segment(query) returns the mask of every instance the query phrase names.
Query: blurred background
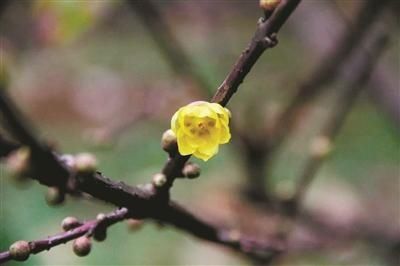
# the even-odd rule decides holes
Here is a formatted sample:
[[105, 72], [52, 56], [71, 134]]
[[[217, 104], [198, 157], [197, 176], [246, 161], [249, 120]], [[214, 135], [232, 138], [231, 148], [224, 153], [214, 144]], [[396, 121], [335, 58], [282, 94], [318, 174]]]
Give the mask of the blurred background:
[[[0, 17], [0, 43], [2, 67], [6, 67], [10, 75], [9, 93], [32, 123], [38, 134], [64, 153], [92, 152], [98, 159], [101, 173], [132, 185], [148, 182], [152, 174], [158, 172], [167, 156], [160, 148], [160, 137], [169, 126], [171, 116], [181, 106], [196, 100], [207, 100], [211, 91], [218, 87], [250, 40], [262, 11], [255, 0], [152, 1], [166, 25], [161, 25], [154, 15], [131, 7], [124, 1], [106, 1], [22, 0], [9, 2]], [[172, 197], [201, 217], [258, 235], [268, 234], [271, 227], [275, 228], [276, 217], [267, 212], [263, 213], [242, 192], [253, 172], [245, 162], [240, 134], [255, 135], [260, 143], [276, 116], [293, 96], [299, 83], [306, 79], [335, 45], [342, 34], [354, 20], [363, 0], [346, 0], [338, 1], [304, 0], [278, 34], [279, 44], [261, 57], [229, 104], [234, 130], [231, 143], [222, 147], [218, 155], [206, 163], [193, 158], [202, 168], [202, 176], [195, 180], [178, 180], [173, 188]], [[365, 89], [347, 118], [335, 142], [332, 155], [326, 160], [306, 195], [305, 206], [344, 229], [361, 221], [379, 234], [400, 235], [400, 196], [399, 161], [400, 157], [399, 116], [399, 19], [395, 24], [385, 26], [390, 33], [390, 42], [373, 74], [375, 83]], [[73, 255], [70, 243], [30, 257], [26, 265], [251, 265], [247, 260], [216, 245], [204, 242], [171, 228], [147, 221], [140, 228], [132, 229], [124, 222], [111, 227], [106, 241], [94, 244], [91, 254], [83, 259]], [[10, 244], [19, 239], [34, 240], [59, 232], [62, 219], [68, 215], [91, 220], [97, 213], [110, 211], [114, 208], [96, 201], [68, 198], [62, 206], [49, 207], [44, 198], [47, 189], [34, 182], [19, 184], [14, 181], [5, 164], [0, 164], [0, 250], [6, 250]], [[291, 192], [307, 157], [310, 143], [334, 108], [332, 103], [341, 81], [327, 84], [324, 93], [315, 98], [274, 157], [267, 170], [265, 188], [279, 198]], [[320, 248], [294, 251], [282, 257], [276, 265], [387, 265], [388, 246], [371, 243], [371, 239], [360, 237], [352, 241], [329, 241]], [[150, 22], [161, 28], [166, 26], [177, 42], [173, 47], [180, 47], [191, 61], [171, 62], [156, 37], [163, 33], [152, 32]], [[314, 244], [315, 238], [309, 231], [298, 229], [296, 237]], [[202, 87], [200, 80], [208, 85]]]

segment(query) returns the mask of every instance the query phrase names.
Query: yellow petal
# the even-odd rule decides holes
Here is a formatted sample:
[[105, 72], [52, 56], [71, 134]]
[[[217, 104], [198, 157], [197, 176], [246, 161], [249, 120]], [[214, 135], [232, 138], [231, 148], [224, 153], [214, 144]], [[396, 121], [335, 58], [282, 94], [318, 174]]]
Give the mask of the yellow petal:
[[220, 130], [220, 137], [219, 142], [220, 144], [224, 144], [228, 142], [229, 142], [229, 141], [231, 137], [230, 131], [228, 126], [227, 125], [223, 125]]
[[179, 132], [177, 136], [177, 138], [178, 150], [181, 155], [186, 155], [193, 154], [196, 149], [196, 146], [190, 141], [186, 135], [182, 134], [182, 132]]
[[193, 154], [196, 158], [202, 159], [204, 161], [208, 161], [213, 155], [206, 154], [199, 152], [201, 151], [196, 150]]
[[179, 127], [178, 120], [178, 119], [181, 109], [179, 109], [173, 116], [171, 120], [171, 128], [173, 132], [177, 135], [178, 127]]
[[204, 154], [209, 156], [211, 157], [215, 155], [218, 152], [219, 148], [219, 144], [215, 142], [216, 143], [209, 143], [205, 145], [201, 146], [198, 147], [197, 151]]

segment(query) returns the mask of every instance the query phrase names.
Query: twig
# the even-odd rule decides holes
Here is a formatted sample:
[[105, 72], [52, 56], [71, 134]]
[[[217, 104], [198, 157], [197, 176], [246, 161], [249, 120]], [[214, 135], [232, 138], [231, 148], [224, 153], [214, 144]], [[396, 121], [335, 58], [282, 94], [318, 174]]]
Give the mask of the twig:
[[[162, 172], [167, 176], [167, 185], [161, 190], [155, 190], [165, 192], [155, 194], [154, 187], [150, 185], [145, 187], [132, 187], [120, 182], [114, 182], [98, 173], [75, 174], [64, 167], [47, 147], [36, 140], [16, 113], [15, 109], [6, 96], [3, 88], [0, 88], [0, 110], [4, 119], [8, 124], [9, 129], [21, 143], [29, 146], [32, 150], [32, 158], [35, 162], [36, 170], [42, 175], [34, 175], [42, 184], [50, 186], [57, 185], [61, 187], [73, 183], [73, 188], [83, 191], [97, 198], [113, 204], [119, 207], [127, 207], [131, 217], [152, 218], [167, 222], [200, 238], [222, 244], [244, 253], [248, 256], [261, 259], [272, 252], [275, 254], [280, 248], [272, 248], [272, 245], [261, 245], [257, 242], [248, 241], [246, 237], [241, 237], [237, 239], [227, 239], [225, 234], [221, 234], [224, 230], [204, 222], [185, 211], [169, 200], [169, 189], [172, 185], [175, 178], [181, 174], [181, 170], [189, 157], [177, 155], [169, 159]], [[255, 35], [249, 46], [241, 56], [215, 95], [213, 100], [225, 106], [252, 67], [265, 49], [272, 47], [276, 44], [274, 36], [301, 0], [283, 0], [268, 20], [263, 19], [259, 21]], [[53, 168], [50, 176], [47, 170]]]
[[[301, 0], [283, 0], [275, 10], [268, 20], [261, 18], [258, 23], [256, 31], [253, 38], [248, 46], [241, 55], [233, 67], [231, 71], [225, 79], [213, 97], [211, 102], [215, 102], [225, 106], [237, 89], [263, 52], [267, 49], [276, 45], [276, 34], [287, 19], [297, 6]], [[163, 169], [162, 172], [168, 180], [163, 188], [159, 190], [159, 194], [163, 197], [168, 197], [169, 188], [170, 190], [176, 177], [180, 176], [183, 167], [190, 157], [191, 156], [182, 156], [178, 154], [168, 160]]]
[[[225, 228], [215, 226], [205, 222], [191, 214], [175, 203], [164, 198], [156, 197], [156, 190], [152, 184], [132, 187], [127, 185], [122, 182], [115, 182], [98, 172], [94, 173], [76, 173], [66, 168], [69, 178], [66, 182], [72, 186], [65, 192], [74, 193], [81, 191], [87, 193], [96, 198], [115, 205], [118, 207], [126, 207], [129, 211], [129, 217], [136, 218], [144, 218], [155, 219], [174, 226], [186, 232], [202, 239], [214, 242], [231, 248], [257, 260], [265, 260], [265, 256], [269, 256], [271, 252], [275, 253], [281, 250], [281, 246], [275, 243], [277, 246], [255, 241], [248, 241], [249, 237], [243, 236], [237, 239], [230, 239], [226, 237]], [[40, 171], [31, 176], [40, 181], [45, 180], [42, 184], [52, 186], [59, 183], [58, 179], [59, 175], [52, 175], [51, 182], [41, 177], [42, 174], [48, 176], [47, 169], [58, 168], [63, 166], [57, 159], [55, 154], [49, 153], [52, 157], [51, 163], [58, 164], [57, 168], [49, 164], [39, 169], [36, 166], [32, 171]], [[21, 142], [27, 142], [21, 137], [29, 135], [33, 139], [32, 143], [37, 143], [38, 149], [43, 147], [25, 127], [19, 126], [15, 126], [14, 130], [27, 130], [22, 134], [15, 134]], [[19, 117], [13, 115], [9, 117], [9, 112], [3, 113], [4, 109], [0, 108], [6, 121], [12, 121], [12, 125], [18, 125], [22, 123]], [[42, 159], [33, 157], [42, 156], [47, 149], [32, 154], [32, 164]], [[0, 92], [0, 102], [5, 102], [5, 89]], [[8, 106], [13, 106], [9, 100], [7, 100]]]
[[300, 2], [302, 0], [283, 0], [274, 11], [272, 15], [267, 19], [261, 18], [258, 23], [257, 29], [252, 40], [248, 46], [243, 52], [228, 75], [218, 89], [212, 100], [213, 101], [225, 106], [241, 84], [248, 73], [261, 55], [266, 49], [274, 47], [277, 43], [276, 38], [276, 34]]
[[32, 154], [32, 164], [34, 167], [35, 172], [39, 174], [36, 178], [41, 183], [48, 186], [58, 187], [63, 190], [66, 189], [68, 178], [70, 174], [66, 168], [60, 163], [47, 146], [41, 143], [36, 139], [27, 125], [27, 121], [23, 121], [17, 109], [7, 96], [4, 87], [5, 85], [0, 83], [0, 117], [5, 124], [5, 125], [9, 130], [22, 144], [30, 147]]
[[[29, 242], [30, 254], [37, 254], [43, 251], [48, 250], [58, 245], [66, 243], [79, 237], [87, 234], [91, 234], [96, 231], [100, 226], [102, 231], [103, 230], [112, 225], [127, 218], [129, 213], [126, 208], [121, 208], [104, 216], [104, 218], [100, 220], [98, 219], [90, 220], [85, 222], [81, 225], [68, 231], [60, 233], [50, 237], [44, 239], [32, 241]], [[0, 263], [4, 263], [13, 259], [9, 251], [5, 251], [0, 253]]]

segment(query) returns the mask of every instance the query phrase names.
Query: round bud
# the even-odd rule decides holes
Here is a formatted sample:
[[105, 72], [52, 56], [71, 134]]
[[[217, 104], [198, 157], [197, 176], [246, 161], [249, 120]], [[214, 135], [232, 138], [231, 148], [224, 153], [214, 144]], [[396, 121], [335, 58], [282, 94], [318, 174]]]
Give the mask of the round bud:
[[68, 231], [81, 225], [77, 218], [73, 217], [67, 217], [65, 218], [64, 218], [61, 224], [62, 227], [64, 231]]
[[75, 166], [75, 157], [73, 155], [69, 154], [63, 154], [65, 155], [61, 155], [59, 158], [68, 168], [72, 168], [72, 170]]
[[23, 175], [27, 173], [29, 168], [30, 153], [30, 149], [27, 147], [22, 147], [12, 153], [7, 157], [6, 166], [8, 170], [11, 174], [15, 176], [19, 176]]
[[96, 217], [96, 219], [100, 221], [106, 219], [106, 215], [103, 213], [99, 213]]
[[260, 0], [259, 2], [259, 6], [263, 9], [267, 11], [272, 11], [277, 7], [281, 0]]
[[59, 188], [55, 187], [49, 187], [45, 196], [46, 201], [48, 205], [53, 206], [59, 205], [64, 202], [65, 198], [65, 194], [62, 192], [61, 192]]
[[77, 172], [86, 173], [90, 173], [95, 171], [97, 167], [97, 161], [96, 157], [92, 154], [88, 153], [80, 153], [75, 156], [75, 169]]
[[27, 260], [30, 254], [30, 246], [28, 242], [26, 241], [22, 241], [22, 240], [14, 243], [10, 246], [9, 251], [12, 258], [17, 261], [23, 261]]
[[164, 150], [169, 153], [173, 153], [176, 152], [177, 148], [177, 139], [175, 133], [170, 129], [163, 133], [161, 141], [161, 145], [163, 149]]
[[167, 179], [165, 175], [161, 173], [158, 173], [153, 176], [152, 182], [154, 185], [154, 186], [158, 187], [162, 187], [167, 181]]
[[319, 136], [315, 138], [314, 138], [310, 146], [310, 152], [313, 157], [317, 158], [321, 158], [325, 157], [330, 153], [332, 149], [332, 145], [330, 140], [328, 137], [324, 136]]
[[139, 229], [140, 229], [143, 224], [143, 221], [141, 220], [133, 219], [129, 219], [127, 220], [126, 220], [129, 230], [134, 231], [138, 230]]
[[236, 229], [233, 229], [228, 232], [228, 236], [231, 241], [239, 241], [241, 237], [241, 235], [240, 231]]
[[78, 238], [73, 241], [73, 250], [76, 255], [81, 257], [85, 256], [89, 254], [91, 250], [91, 243], [90, 239], [86, 236], [83, 236]]
[[194, 163], [187, 163], [184, 167], [182, 171], [183, 175], [188, 178], [192, 179], [197, 178], [200, 174], [200, 169], [199, 165], [198, 165]]

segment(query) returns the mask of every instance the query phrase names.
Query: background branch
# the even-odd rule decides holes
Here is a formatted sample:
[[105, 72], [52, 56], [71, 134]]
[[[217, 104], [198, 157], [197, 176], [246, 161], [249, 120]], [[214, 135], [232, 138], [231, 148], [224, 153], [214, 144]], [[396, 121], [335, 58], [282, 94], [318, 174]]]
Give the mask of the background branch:
[[[350, 55], [355, 49], [361, 45], [370, 28], [373, 23], [384, 9], [386, 1], [363, 1], [356, 17], [354, 25], [348, 29], [344, 31], [341, 37], [337, 42], [338, 43], [328, 55], [321, 62], [307, 79], [299, 85], [293, 98], [281, 113], [278, 115], [272, 128], [268, 133], [265, 138], [255, 141], [259, 142], [263, 141], [267, 143], [263, 148], [262, 155], [265, 159], [261, 170], [266, 170], [266, 177], [260, 178], [263, 175], [256, 175], [257, 179], [252, 181], [252, 174], [250, 177], [246, 194], [251, 199], [267, 201], [271, 199], [269, 191], [265, 191], [266, 185], [265, 183], [273, 163], [274, 154], [289, 135], [292, 129], [296, 124], [296, 120], [301, 110], [307, 109], [308, 103], [320, 94], [328, 84], [334, 80]], [[251, 147], [247, 145], [243, 145], [248, 148], [251, 153]], [[253, 165], [250, 167], [258, 167]]]

